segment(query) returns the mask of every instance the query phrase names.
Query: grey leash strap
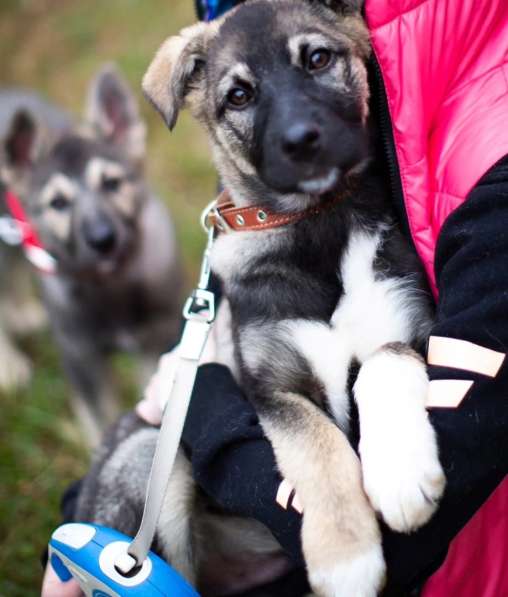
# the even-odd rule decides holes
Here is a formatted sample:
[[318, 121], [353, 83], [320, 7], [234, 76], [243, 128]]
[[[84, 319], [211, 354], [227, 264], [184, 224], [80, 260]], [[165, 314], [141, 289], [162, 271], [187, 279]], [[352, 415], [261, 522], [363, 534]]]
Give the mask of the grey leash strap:
[[214, 239], [214, 228], [207, 225], [208, 216], [214, 207], [215, 201], [203, 212], [202, 223], [208, 234], [208, 241], [202, 262], [200, 279], [197, 287], [187, 301], [183, 312], [186, 322], [179, 348], [179, 360], [174, 380], [164, 412], [156, 448], [152, 463], [142, 520], [138, 531], [126, 553], [120, 556], [115, 563], [118, 569], [125, 574], [130, 573], [136, 566], [140, 566], [146, 558], [154, 538], [159, 517], [173, 466], [180, 443], [182, 433], [199, 364], [215, 315], [215, 307], [214, 294], [208, 290], [210, 275], [210, 254]]

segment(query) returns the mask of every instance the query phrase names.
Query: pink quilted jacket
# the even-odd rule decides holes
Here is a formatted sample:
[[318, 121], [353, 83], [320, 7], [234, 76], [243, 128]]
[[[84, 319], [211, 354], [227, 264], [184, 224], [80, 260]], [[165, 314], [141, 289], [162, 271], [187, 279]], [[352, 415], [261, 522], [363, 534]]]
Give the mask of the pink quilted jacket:
[[448, 215], [465, 200], [469, 192], [487, 170], [508, 152], [508, 0], [366, 0], [366, 14], [374, 49], [385, 83], [404, 195], [412, 235], [433, 287], [436, 291], [433, 266], [435, 247], [440, 230]]
[[[404, 199], [412, 235], [436, 296], [437, 291], [433, 265], [436, 244], [443, 224], [450, 213], [462, 203], [476, 183], [499, 159], [508, 154], [508, 0], [366, 0], [366, 15], [376, 56], [384, 79]], [[427, 584], [423, 592], [423, 597], [508, 597], [508, 480], [506, 480], [457, 537], [452, 545], [445, 563]]]

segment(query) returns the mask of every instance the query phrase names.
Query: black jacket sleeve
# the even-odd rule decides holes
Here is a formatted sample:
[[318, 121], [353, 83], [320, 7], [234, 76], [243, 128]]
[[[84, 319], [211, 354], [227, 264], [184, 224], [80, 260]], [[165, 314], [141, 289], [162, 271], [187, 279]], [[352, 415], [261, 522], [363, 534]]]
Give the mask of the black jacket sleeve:
[[[398, 534], [384, 529], [384, 546], [389, 572], [389, 594], [406, 594], [410, 587], [418, 586], [442, 563], [450, 542], [508, 472], [508, 363], [505, 362], [495, 379], [458, 370], [429, 367], [430, 379], [473, 379], [475, 383], [458, 409], [431, 409], [430, 416], [438, 435], [441, 460], [447, 476], [447, 489], [438, 513], [424, 528], [409, 536]], [[300, 520], [293, 510], [284, 510], [274, 501], [280, 481], [271, 447], [264, 437], [253, 408], [246, 402], [227, 369], [216, 365], [201, 368], [184, 433], [184, 441], [190, 455], [196, 480], [215, 501], [231, 512], [256, 518], [267, 525], [289, 554], [301, 563]], [[440, 295], [433, 335], [466, 340], [502, 352], [508, 351], [508, 159], [504, 159], [486, 175], [471, 193], [467, 201], [450, 216], [442, 230], [437, 248], [436, 271]]]
[[295, 510], [286, 511], [276, 503], [276, 495], [282, 479], [278, 471], [271, 445], [265, 437], [254, 409], [244, 398], [230, 371], [225, 366], [209, 364], [200, 367], [184, 429], [182, 441], [192, 463], [195, 480], [208, 495], [222, 507], [234, 514], [254, 518], [265, 524], [296, 562], [302, 561], [299, 540], [301, 517]]
[[[385, 550], [392, 582], [399, 585], [422, 580], [433, 572], [441, 562], [452, 539], [504, 478], [508, 472], [508, 358], [494, 378], [464, 370], [429, 366], [429, 379], [461, 379], [474, 381], [472, 388], [457, 408], [429, 410], [430, 418], [438, 435], [441, 461], [447, 478], [447, 488], [440, 508], [429, 524], [414, 535], [406, 537], [392, 533], [385, 533]], [[443, 227], [437, 247], [435, 268], [439, 291], [437, 317], [431, 335], [464, 340], [503, 353], [508, 352], [508, 157], [500, 161], [475, 187], [465, 203], [450, 216]]]

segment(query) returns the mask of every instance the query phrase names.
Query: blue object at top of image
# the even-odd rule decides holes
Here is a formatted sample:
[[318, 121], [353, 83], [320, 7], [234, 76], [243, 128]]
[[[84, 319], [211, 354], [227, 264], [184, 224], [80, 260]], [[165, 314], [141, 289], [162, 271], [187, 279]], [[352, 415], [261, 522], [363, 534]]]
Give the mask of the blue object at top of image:
[[129, 577], [121, 576], [115, 566], [115, 562], [120, 553], [124, 553], [132, 539], [112, 529], [91, 524], [71, 523], [59, 527], [53, 534], [49, 544], [49, 557], [53, 568], [60, 579], [65, 583], [74, 577], [87, 597], [199, 597], [198, 593], [170, 566], [156, 555], [151, 552], [141, 568], [137, 570], [135, 575]]
[[196, 0], [197, 9], [199, 17], [204, 20], [211, 20], [220, 16], [240, 2], [237, 0]]

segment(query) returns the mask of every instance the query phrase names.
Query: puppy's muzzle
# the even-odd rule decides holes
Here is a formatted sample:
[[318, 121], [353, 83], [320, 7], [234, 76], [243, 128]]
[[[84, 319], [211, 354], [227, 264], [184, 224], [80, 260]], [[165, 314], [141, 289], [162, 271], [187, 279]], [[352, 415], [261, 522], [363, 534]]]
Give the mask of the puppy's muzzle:
[[105, 216], [101, 216], [91, 220], [86, 220], [83, 224], [83, 235], [86, 242], [89, 247], [102, 254], [106, 254], [111, 252], [115, 248], [117, 240], [115, 230], [111, 221]]
[[286, 157], [293, 161], [298, 162], [313, 160], [320, 153], [322, 146], [322, 131], [318, 125], [310, 121], [300, 121], [289, 126], [282, 135], [281, 142], [281, 148]]

